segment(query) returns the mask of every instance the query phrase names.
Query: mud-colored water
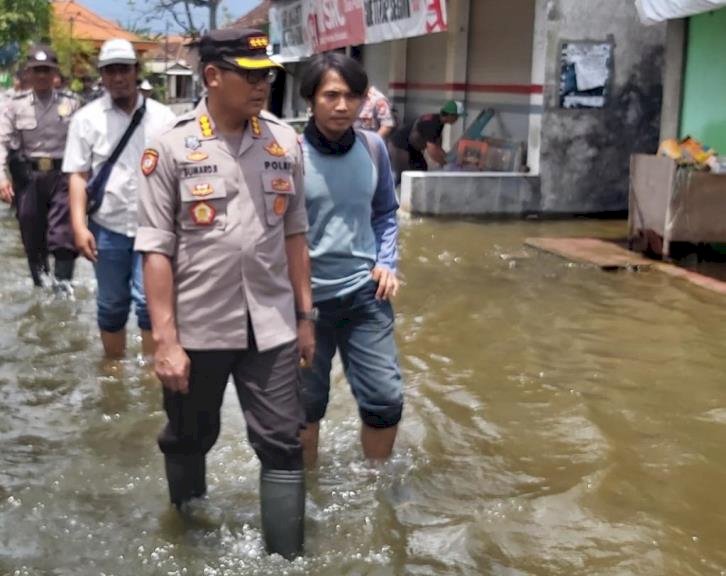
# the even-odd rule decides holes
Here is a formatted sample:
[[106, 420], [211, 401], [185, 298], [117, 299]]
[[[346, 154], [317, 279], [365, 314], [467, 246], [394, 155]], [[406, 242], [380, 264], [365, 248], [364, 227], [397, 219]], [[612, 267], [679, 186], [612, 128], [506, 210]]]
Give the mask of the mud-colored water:
[[338, 368], [333, 404], [322, 432], [321, 466], [308, 480], [307, 555], [291, 564], [263, 554], [257, 500], [258, 464], [244, 437], [244, 428], [231, 386], [225, 401], [222, 436], [208, 458], [210, 497], [181, 519], [170, 507], [155, 437], [163, 422], [159, 387], [132, 340], [127, 361], [105, 364], [96, 332], [92, 272], [86, 262], [80, 265], [74, 300], [55, 300], [49, 291], [32, 290], [12, 217], [0, 216], [0, 301], [0, 574], [73, 576], [92, 575], [460, 575], [726, 575], [726, 334], [724, 298], [654, 272], [607, 273], [523, 248], [524, 238], [539, 235], [624, 235], [622, 222], [490, 223], [411, 221], [402, 226], [402, 272], [405, 285], [396, 303], [401, 362], [405, 372], [407, 403], [395, 458], [379, 470], [363, 464], [359, 450], [357, 412]]

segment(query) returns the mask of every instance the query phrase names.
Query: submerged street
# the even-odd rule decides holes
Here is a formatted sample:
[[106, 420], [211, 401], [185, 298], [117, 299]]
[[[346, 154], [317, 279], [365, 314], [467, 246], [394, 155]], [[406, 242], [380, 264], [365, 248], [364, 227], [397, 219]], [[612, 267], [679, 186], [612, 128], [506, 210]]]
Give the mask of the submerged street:
[[338, 366], [332, 407], [322, 427], [320, 468], [308, 476], [306, 556], [291, 563], [264, 554], [260, 530], [257, 460], [248, 444], [232, 387], [227, 388], [221, 438], [208, 457], [209, 498], [181, 519], [168, 503], [162, 460], [154, 438], [164, 422], [159, 384], [133, 342], [125, 362], [104, 362], [96, 327], [93, 273], [88, 262], [79, 262], [74, 300], [55, 300], [50, 290], [32, 290], [13, 216], [5, 209], [0, 218], [0, 250], [4, 256], [0, 299], [0, 575], [56, 575], [391, 575], [726, 575], [726, 393], [726, 336], [724, 298], [656, 272], [607, 273], [522, 247], [527, 236], [625, 236], [625, 223], [592, 221], [487, 223], [420, 220], [403, 221], [401, 236], [401, 293], [395, 302], [407, 404], [394, 459], [377, 470], [361, 460], [356, 409]]

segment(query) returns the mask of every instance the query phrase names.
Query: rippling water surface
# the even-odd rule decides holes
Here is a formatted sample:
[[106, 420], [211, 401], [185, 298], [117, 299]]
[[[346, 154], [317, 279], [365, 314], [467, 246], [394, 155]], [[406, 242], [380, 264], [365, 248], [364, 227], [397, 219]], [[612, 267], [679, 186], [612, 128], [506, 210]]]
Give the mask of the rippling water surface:
[[80, 267], [74, 300], [55, 300], [49, 292], [31, 289], [13, 218], [0, 216], [0, 301], [0, 574], [22, 575], [392, 575], [726, 575], [726, 346], [724, 298], [654, 272], [607, 273], [523, 248], [525, 237], [541, 235], [623, 236], [623, 222], [474, 223], [411, 220], [402, 229], [402, 292], [396, 303], [401, 360], [406, 380], [407, 403], [395, 459], [378, 469], [361, 462], [356, 411], [338, 366], [333, 405], [322, 429], [321, 467], [308, 478], [307, 555], [291, 564], [263, 553], [257, 500], [258, 464], [245, 440], [243, 424], [231, 386], [225, 399], [223, 433], [208, 460], [210, 495], [183, 519], [170, 509], [155, 437], [163, 422], [159, 387], [132, 339], [127, 361], [103, 363], [96, 329], [92, 273], [85, 261]]

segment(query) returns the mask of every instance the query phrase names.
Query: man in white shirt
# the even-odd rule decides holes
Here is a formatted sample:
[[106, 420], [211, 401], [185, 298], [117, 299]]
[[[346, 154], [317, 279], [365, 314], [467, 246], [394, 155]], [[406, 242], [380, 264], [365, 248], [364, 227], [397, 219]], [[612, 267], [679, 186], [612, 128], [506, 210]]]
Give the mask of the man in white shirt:
[[106, 93], [77, 112], [71, 122], [62, 169], [70, 175], [70, 194], [71, 218], [76, 248], [94, 264], [98, 284], [97, 299], [98, 323], [106, 356], [116, 358], [124, 356], [126, 344], [126, 322], [133, 302], [142, 338], [143, 354], [150, 354], [154, 351], [150, 333], [150, 323], [143, 286], [141, 255], [132, 250], [137, 229], [137, 195], [143, 151], [160, 131], [176, 117], [169, 108], [151, 99], [146, 99], [143, 117], [114, 165], [104, 190], [103, 200], [99, 209], [88, 219], [86, 185], [92, 173], [97, 171], [110, 156], [129, 125], [135, 112], [144, 101], [137, 88], [139, 65], [132, 43], [121, 39], [112, 39], [105, 42], [100, 51], [98, 65]]

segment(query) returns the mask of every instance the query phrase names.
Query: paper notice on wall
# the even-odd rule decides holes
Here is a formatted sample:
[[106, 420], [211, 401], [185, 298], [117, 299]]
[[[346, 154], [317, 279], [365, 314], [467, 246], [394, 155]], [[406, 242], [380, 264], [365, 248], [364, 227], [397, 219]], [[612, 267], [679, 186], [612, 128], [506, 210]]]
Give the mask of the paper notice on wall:
[[373, 43], [428, 34], [447, 30], [447, 17], [445, 0], [364, 0], [365, 27], [366, 43]]
[[270, 41], [279, 51], [282, 56], [294, 58], [307, 57], [313, 53], [313, 36], [317, 35], [315, 19], [310, 10], [311, 4], [306, 0], [294, 0], [272, 6], [269, 13], [270, 25]]
[[575, 41], [562, 43], [560, 75], [560, 106], [564, 108], [601, 108], [605, 106], [608, 93], [612, 66], [613, 44], [608, 42]]
[[647, 25], [653, 25], [671, 19], [682, 18], [693, 15], [720, 9], [726, 6], [726, 0], [635, 0], [636, 7], [640, 16], [642, 22]]
[[567, 48], [567, 60], [575, 65], [576, 85], [578, 91], [586, 91], [605, 86], [609, 77], [610, 44], [569, 44]]

